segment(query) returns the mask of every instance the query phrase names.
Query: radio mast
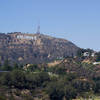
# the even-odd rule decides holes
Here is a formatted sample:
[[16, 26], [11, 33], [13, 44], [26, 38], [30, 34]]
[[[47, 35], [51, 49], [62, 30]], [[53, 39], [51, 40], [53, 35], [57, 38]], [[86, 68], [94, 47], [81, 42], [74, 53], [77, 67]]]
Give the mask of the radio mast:
[[37, 27], [37, 32], [35, 33], [40, 34], [40, 22]]

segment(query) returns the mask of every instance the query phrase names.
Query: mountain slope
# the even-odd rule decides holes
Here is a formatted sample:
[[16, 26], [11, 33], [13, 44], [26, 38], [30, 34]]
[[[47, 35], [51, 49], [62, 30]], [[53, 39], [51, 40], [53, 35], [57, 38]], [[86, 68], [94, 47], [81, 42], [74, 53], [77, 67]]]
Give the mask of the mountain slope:
[[13, 32], [15, 33], [1, 34], [0, 35], [0, 58], [1, 62], [2, 62], [7, 59], [8, 59], [12, 62], [17, 62], [26, 64], [27, 63], [42, 63], [51, 61], [58, 58], [58, 59], [61, 58], [69, 56], [76, 55], [76, 53], [79, 48], [71, 42], [67, 40], [63, 39], [60, 39], [56, 38], [41, 34], [26, 34], [18, 32]]

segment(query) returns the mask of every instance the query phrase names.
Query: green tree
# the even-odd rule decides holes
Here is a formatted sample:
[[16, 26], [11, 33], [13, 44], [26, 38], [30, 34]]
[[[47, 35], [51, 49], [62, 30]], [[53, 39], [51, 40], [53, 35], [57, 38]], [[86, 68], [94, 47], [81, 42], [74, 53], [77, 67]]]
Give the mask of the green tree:
[[96, 53], [97, 57], [96, 56], [96, 61], [99, 62], [100, 60], [100, 52]]
[[27, 79], [26, 84], [25, 88], [26, 87], [28, 89], [35, 89], [37, 86], [37, 81], [34, 75], [35, 74], [30, 73], [26, 75], [26, 81]]
[[77, 89], [77, 92], [80, 93], [92, 91], [90, 90], [93, 88], [93, 84], [87, 80], [83, 79], [75, 79], [77, 80], [73, 80], [72, 85], [73, 83], [74, 88]]
[[0, 61], [0, 70], [2, 70], [2, 65]]
[[43, 82], [47, 82], [50, 81], [50, 77], [49, 77], [48, 73], [44, 72], [39, 72], [41, 73], [37, 73], [35, 76], [36, 81], [36, 85], [39, 87], [43, 87], [41, 86], [45, 83]]
[[2, 76], [1, 81], [2, 79], [1, 84], [3, 85], [7, 85], [5, 86], [11, 87], [12, 85], [12, 77], [10, 73], [6, 73], [3, 75]]
[[19, 88], [20, 89], [25, 88], [26, 84], [26, 77], [24, 72], [20, 70], [14, 70], [12, 73], [12, 84], [15, 88]]
[[95, 83], [94, 93], [95, 92], [96, 93], [100, 93], [100, 76], [96, 77], [93, 78], [93, 79]]
[[30, 64], [30, 66], [28, 66], [27, 70], [33, 72], [36, 70], [38, 70], [38, 66], [35, 64]]
[[57, 66], [55, 70], [55, 73], [61, 75], [62, 75], [66, 74], [66, 69], [63, 67], [61, 67]]
[[50, 98], [50, 100], [63, 100], [64, 94], [64, 90], [62, 85], [61, 84], [56, 82], [53, 82], [49, 84], [47, 88], [47, 92]]
[[77, 78], [79, 76], [75, 73], [68, 73], [66, 76], [66, 80], [71, 81]]
[[7, 58], [4, 62], [3, 66], [3, 70], [6, 71], [11, 71], [12, 69], [12, 68], [9, 64], [9, 62]]
[[0, 95], [0, 100], [7, 100], [5, 96]]
[[66, 85], [65, 88], [65, 96], [66, 100], [68, 100], [75, 99], [77, 95], [77, 93], [75, 89], [71, 86], [70, 85]]
[[41, 87], [41, 88], [47, 85], [45, 84], [48, 83], [50, 81], [50, 77], [49, 77], [48, 73], [44, 72], [40, 72], [38, 73], [32, 73], [34, 74], [30, 73], [27, 75], [26, 76], [26, 88], [33, 89], [37, 87]]
[[12, 69], [19, 69], [19, 65], [16, 63], [14, 63], [14, 68]]

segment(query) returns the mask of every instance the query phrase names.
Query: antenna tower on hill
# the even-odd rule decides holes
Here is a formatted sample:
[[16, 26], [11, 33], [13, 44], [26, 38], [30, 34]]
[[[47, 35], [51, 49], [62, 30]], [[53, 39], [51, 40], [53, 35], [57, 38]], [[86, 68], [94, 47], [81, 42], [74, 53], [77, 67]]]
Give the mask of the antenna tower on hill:
[[37, 32], [35, 33], [40, 34], [40, 22], [37, 27]]

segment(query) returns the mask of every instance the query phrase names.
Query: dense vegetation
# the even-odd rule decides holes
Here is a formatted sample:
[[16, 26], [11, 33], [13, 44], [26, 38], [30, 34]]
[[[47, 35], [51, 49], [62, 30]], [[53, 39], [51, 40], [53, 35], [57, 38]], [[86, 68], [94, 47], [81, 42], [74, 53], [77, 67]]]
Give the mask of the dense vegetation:
[[[72, 63], [73, 59], [74, 58], [69, 58], [69, 61], [65, 66], [61, 64], [61, 65], [53, 67], [47, 67], [46, 65], [42, 65], [42, 66], [30, 64], [31, 65], [26, 66], [15, 64], [12, 66], [11, 67], [8, 60], [5, 61], [5, 62], [0, 68], [7, 72], [1, 72], [0, 75], [0, 100], [35, 100], [36, 96], [38, 99], [39, 100], [71, 100], [71, 99], [83, 97], [84, 98], [92, 98], [92, 95], [99, 95], [100, 93], [100, 77], [99, 75], [95, 75], [96, 69], [94, 68], [96, 67], [91, 64], [86, 64], [77, 62]], [[73, 70], [77, 68], [77, 70], [75, 71], [70, 71], [70, 70], [74, 69]], [[70, 61], [70, 65], [69, 67], [69, 63]], [[67, 71], [68, 69], [69, 71]], [[80, 72], [82, 73], [79, 73]], [[7, 98], [9, 99], [6, 99]]]

